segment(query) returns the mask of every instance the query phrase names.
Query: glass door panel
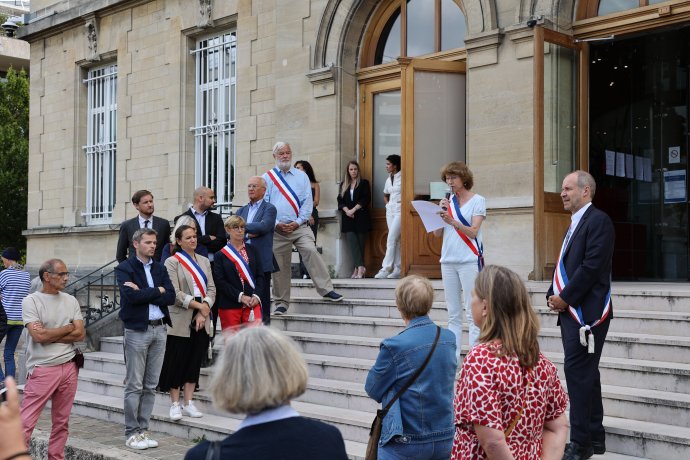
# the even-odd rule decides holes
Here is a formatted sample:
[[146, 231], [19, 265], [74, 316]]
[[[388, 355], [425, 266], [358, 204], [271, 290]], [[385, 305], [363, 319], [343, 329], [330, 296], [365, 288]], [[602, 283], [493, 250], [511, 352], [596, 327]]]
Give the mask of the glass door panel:
[[683, 281], [688, 279], [688, 63], [690, 56], [687, 45], [690, 35], [687, 28], [616, 41], [612, 44], [592, 46], [590, 73], [590, 157], [591, 171], [598, 183], [595, 203], [610, 215], [616, 228], [616, 246], [614, 256], [614, 279], [629, 280], [647, 279], [652, 280]]
[[372, 203], [374, 208], [384, 208], [385, 204], [383, 196], [383, 190], [386, 180], [389, 176], [385, 168], [386, 157], [393, 154], [401, 155], [401, 93], [399, 89], [390, 91], [373, 94], [373, 117], [372, 140], [373, 145], [372, 164]]
[[446, 164], [453, 161], [465, 161], [465, 117], [466, 111], [465, 94], [465, 74], [422, 71], [415, 71], [414, 76], [414, 193], [415, 199], [428, 199], [430, 194], [430, 182], [440, 182], [440, 169]]

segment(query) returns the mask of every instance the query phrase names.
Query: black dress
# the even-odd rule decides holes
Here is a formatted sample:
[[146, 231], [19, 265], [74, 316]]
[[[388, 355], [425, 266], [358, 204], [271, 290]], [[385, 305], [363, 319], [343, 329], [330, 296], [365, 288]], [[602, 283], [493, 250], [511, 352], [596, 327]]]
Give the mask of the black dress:
[[353, 219], [344, 216], [341, 220], [341, 232], [346, 233], [351, 232], [364, 233], [371, 230], [371, 220], [369, 212], [369, 207], [371, 199], [371, 195], [369, 183], [366, 179], [361, 179], [358, 187], [354, 189], [353, 196], [351, 197], [349, 187], [344, 194], [338, 196], [338, 209], [342, 211], [345, 208], [352, 209], [355, 205], [359, 204], [361, 209], [356, 212]]

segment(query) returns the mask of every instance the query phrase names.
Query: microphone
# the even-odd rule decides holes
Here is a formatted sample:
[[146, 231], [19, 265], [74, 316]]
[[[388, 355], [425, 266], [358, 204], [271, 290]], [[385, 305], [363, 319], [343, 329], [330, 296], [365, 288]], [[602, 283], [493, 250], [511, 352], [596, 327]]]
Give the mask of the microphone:
[[[450, 188], [448, 188], [445, 193], [445, 199], [448, 200], [449, 200], [450, 196], [451, 196], [451, 192]], [[442, 207], [443, 210], [446, 211], [447, 211], [447, 209], [446, 207]]]

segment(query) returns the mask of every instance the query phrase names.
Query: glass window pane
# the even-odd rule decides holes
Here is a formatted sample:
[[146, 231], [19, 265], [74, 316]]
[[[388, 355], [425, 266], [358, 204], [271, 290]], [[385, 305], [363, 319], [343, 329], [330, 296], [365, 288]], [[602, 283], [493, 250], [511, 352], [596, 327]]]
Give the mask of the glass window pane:
[[[600, 16], [631, 9], [639, 7], [639, 0], [600, 0], [598, 14]], [[649, 3], [655, 3], [654, 1]]]
[[408, 0], [407, 9], [407, 55], [411, 57], [418, 56], [431, 53], [435, 51], [435, 2], [428, 0]]
[[400, 28], [400, 10], [398, 9], [391, 17], [382, 32], [378, 45], [374, 65], [381, 64], [396, 60], [401, 55]]
[[393, 154], [400, 154], [401, 130], [401, 94], [400, 90], [374, 94], [373, 137], [373, 170], [372, 195], [374, 208], [384, 208], [383, 189], [388, 175], [385, 169], [386, 157]]
[[414, 196], [428, 198], [430, 191], [430, 182], [440, 182], [439, 171], [444, 165], [452, 161], [465, 161], [465, 94], [466, 82], [464, 74], [417, 71], [414, 75], [414, 135], [415, 167]]
[[441, 43], [441, 51], [464, 47], [464, 38], [466, 34], [466, 21], [463, 13], [455, 1], [451, 0], [442, 0], [441, 17], [441, 32], [442, 36]]
[[559, 193], [561, 189], [561, 181], [564, 176], [574, 169], [576, 150], [577, 129], [576, 98], [577, 83], [576, 70], [576, 51], [546, 42], [544, 61], [544, 191]]

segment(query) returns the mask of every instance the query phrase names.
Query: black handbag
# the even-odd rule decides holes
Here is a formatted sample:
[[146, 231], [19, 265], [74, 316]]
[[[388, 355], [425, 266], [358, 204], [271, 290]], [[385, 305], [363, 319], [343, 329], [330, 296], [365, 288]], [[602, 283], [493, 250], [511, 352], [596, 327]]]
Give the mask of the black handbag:
[[371, 426], [369, 439], [365, 456], [365, 460], [377, 460], [378, 448], [378, 444], [381, 436], [382, 422], [389, 410], [395, 402], [416, 380], [425, 368], [434, 352], [440, 336], [441, 328], [437, 326], [435, 338], [431, 349], [425, 360], [415, 373], [396, 394], [383, 409], [379, 409]]

